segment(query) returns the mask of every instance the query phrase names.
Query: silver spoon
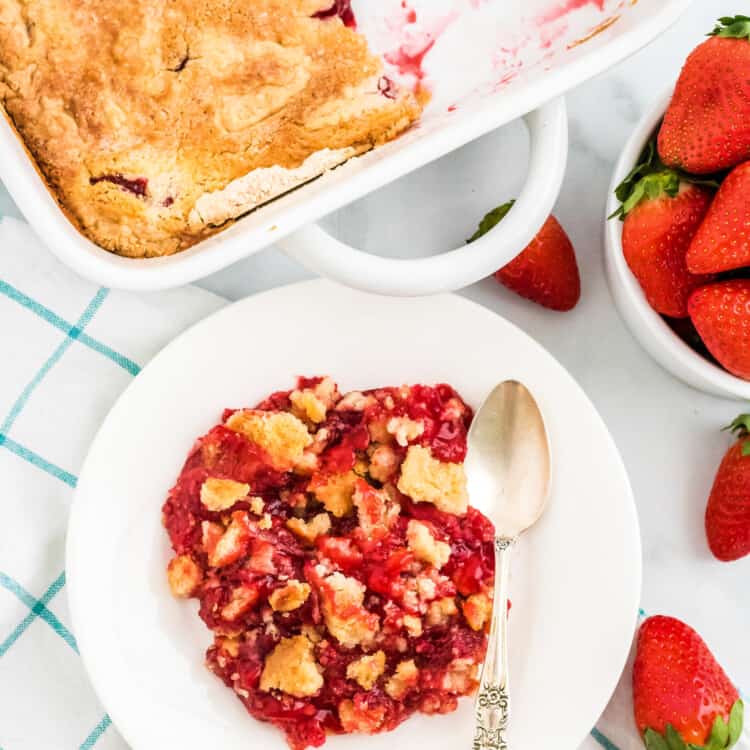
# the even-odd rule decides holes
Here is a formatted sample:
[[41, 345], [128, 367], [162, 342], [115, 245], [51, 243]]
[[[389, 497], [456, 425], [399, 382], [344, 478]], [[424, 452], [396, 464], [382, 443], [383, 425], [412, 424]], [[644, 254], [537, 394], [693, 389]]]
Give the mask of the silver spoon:
[[468, 437], [468, 449], [465, 465], [471, 502], [491, 519], [495, 526], [495, 571], [494, 604], [487, 653], [483, 668], [476, 704], [476, 727], [473, 750], [507, 750], [506, 735], [509, 711], [507, 631], [507, 614], [511, 552], [519, 536], [536, 522], [544, 511], [548, 493], [550, 474], [550, 460], [548, 442], [542, 415], [536, 402], [525, 386], [515, 381], [506, 381], [495, 387], [475, 416]]

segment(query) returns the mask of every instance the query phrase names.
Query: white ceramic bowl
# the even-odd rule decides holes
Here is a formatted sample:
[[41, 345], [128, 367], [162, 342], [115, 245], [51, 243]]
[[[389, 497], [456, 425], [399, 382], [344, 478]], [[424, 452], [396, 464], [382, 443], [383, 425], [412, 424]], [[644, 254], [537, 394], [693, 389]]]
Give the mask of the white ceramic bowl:
[[[750, 382], [734, 376], [696, 352], [678, 336], [671, 329], [658, 313], [651, 308], [638, 282], [628, 267], [623, 254], [622, 241], [622, 221], [612, 219], [606, 222], [605, 235], [605, 266], [609, 286], [619, 312], [633, 335], [653, 358], [668, 371], [692, 387], [714, 395], [742, 400], [750, 400]], [[635, 165], [649, 138], [656, 129], [665, 112], [671, 97], [671, 87], [643, 117], [626, 144], [614, 171], [606, 211], [607, 217], [618, 208], [619, 204], [614, 194], [614, 190]]]

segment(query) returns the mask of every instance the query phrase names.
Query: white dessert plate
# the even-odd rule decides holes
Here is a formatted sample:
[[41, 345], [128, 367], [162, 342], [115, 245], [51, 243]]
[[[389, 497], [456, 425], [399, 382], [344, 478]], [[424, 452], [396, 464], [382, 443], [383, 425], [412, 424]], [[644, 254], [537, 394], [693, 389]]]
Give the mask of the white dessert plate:
[[[388, 300], [317, 280], [281, 288], [246, 299], [211, 316], [176, 339], [145, 368], [116, 403], [96, 437], [82, 471], [70, 519], [66, 554], [70, 605], [80, 651], [95, 688], [118, 729], [135, 750], [161, 750], [165, 748], [243, 750], [252, 747], [285, 750], [281, 732], [246, 715], [241, 703], [202, 663], [211, 635], [198, 617], [196, 602], [172, 599], [164, 576], [171, 549], [161, 523], [161, 506], [194, 440], [218, 421], [223, 407], [251, 405], [271, 391], [291, 387], [297, 374], [330, 374], [346, 389], [420, 382], [449, 382], [475, 407], [498, 381], [513, 377], [526, 383], [538, 399], [545, 416], [552, 449], [553, 488], [547, 514], [523, 540], [514, 564], [510, 621], [512, 697], [510, 746], [527, 750], [578, 747], [603, 710], [621, 674], [635, 628], [641, 581], [640, 539], [636, 511], [623, 463], [601, 418], [575, 381], [545, 350], [513, 325], [474, 303], [455, 296]], [[414, 716], [391, 734], [329, 738], [329, 750], [423, 745], [438, 750], [471, 747], [473, 702], [464, 698], [457, 713], [438, 717]]]

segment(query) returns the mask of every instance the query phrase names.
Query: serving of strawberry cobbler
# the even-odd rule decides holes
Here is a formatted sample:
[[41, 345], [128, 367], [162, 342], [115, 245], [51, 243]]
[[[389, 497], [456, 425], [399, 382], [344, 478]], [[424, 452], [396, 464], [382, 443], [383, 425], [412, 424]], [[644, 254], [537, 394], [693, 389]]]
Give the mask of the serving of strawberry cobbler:
[[214, 635], [205, 660], [209, 668], [232, 689], [254, 717], [283, 729], [292, 750], [324, 744], [327, 734], [390, 731], [416, 711], [428, 714], [453, 712], [459, 697], [474, 692], [487, 643], [494, 569], [493, 528], [489, 520], [469, 505], [463, 463], [472, 411], [449, 385], [388, 387], [342, 395], [331, 378], [300, 378], [294, 390], [274, 393], [254, 408], [224, 411], [222, 422], [197, 441], [163, 507], [163, 519], [175, 553], [166, 572], [174, 596], [200, 600], [200, 616]]

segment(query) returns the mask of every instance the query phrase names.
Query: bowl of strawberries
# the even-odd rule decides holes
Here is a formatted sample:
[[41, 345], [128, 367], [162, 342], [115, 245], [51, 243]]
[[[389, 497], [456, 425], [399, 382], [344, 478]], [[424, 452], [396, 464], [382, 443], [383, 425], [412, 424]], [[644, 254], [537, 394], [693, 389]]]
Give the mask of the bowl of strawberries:
[[720, 396], [750, 400], [750, 77], [750, 16], [722, 17], [707, 39], [689, 55], [674, 89], [663, 96], [639, 123], [625, 147], [615, 169], [607, 214], [605, 265], [610, 288], [619, 311], [634, 336], [663, 367], [693, 387]]

